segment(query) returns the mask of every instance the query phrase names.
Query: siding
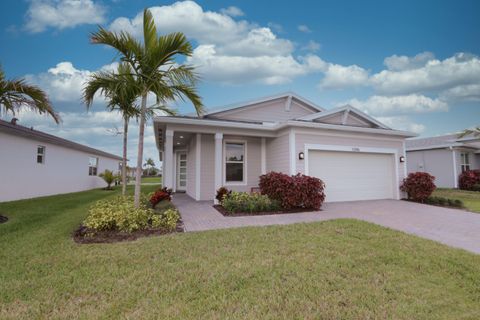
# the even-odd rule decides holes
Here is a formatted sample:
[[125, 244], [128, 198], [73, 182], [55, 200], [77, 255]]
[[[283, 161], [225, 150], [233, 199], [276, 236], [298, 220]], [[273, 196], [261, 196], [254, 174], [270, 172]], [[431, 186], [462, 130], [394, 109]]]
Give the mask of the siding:
[[230, 111], [226, 111], [221, 113], [209, 116], [209, 117], [214, 118], [232, 120], [249, 121], [263, 121], [267, 122], [284, 121], [297, 118], [314, 113], [316, 112], [304, 106], [292, 99], [290, 111], [286, 111], [285, 108], [286, 99], [279, 99], [263, 103], [253, 106], [251, 106]]
[[289, 150], [289, 131], [285, 131], [281, 133], [280, 132], [280, 136], [275, 138], [266, 138], [266, 171], [268, 172], [272, 171], [283, 172], [288, 174], [290, 169]]
[[201, 139], [201, 165], [200, 200], [211, 200], [214, 198], [215, 190], [215, 167], [214, 158], [215, 154], [214, 135], [208, 134], [202, 134]]
[[[455, 179], [453, 169], [453, 161], [452, 150], [444, 149], [436, 149], [434, 150], [412, 151], [407, 152], [407, 168], [408, 173], [417, 172], [427, 172], [435, 177], [435, 183], [438, 187], [455, 188]], [[458, 164], [457, 172], [461, 172]], [[460, 159], [458, 154], [457, 164]]]
[[[0, 155], [0, 202], [81, 191], [96, 188], [105, 187], [106, 183], [99, 176], [88, 176], [88, 165], [90, 156], [98, 158], [98, 174], [108, 169], [118, 173], [120, 160], [113, 159], [63, 147], [56, 145], [15, 136], [0, 132], [0, 144], [1, 148]], [[38, 144], [46, 147], [44, 164], [37, 164], [36, 159]], [[29, 177], [27, 182], [21, 177]]]

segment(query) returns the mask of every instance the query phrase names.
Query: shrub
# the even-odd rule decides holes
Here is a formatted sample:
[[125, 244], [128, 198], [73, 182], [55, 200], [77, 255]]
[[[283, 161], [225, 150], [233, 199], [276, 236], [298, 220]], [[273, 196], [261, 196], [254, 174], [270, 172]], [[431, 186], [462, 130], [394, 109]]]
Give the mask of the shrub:
[[165, 200], [171, 201], [171, 198], [172, 190], [165, 187], [156, 191], [150, 196], [150, 200], [149, 201], [153, 209], [159, 202]]
[[111, 185], [115, 180], [119, 178], [118, 174], [114, 174], [113, 171], [106, 169], [104, 172], [99, 174], [99, 175], [107, 184], [106, 190], [112, 190]]
[[260, 212], [266, 212], [277, 211], [281, 209], [279, 201], [270, 199], [267, 195], [263, 195], [258, 193], [252, 193], [231, 191], [228, 197], [225, 197], [222, 202], [224, 209], [230, 213], [245, 212], [251, 213]]
[[480, 183], [480, 170], [469, 170], [461, 173], [459, 177], [459, 188], [463, 190], [471, 190], [476, 191], [474, 186]]
[[180, 216], [177, 209], [168, 209], [163, 212], [163, 213], [152, 216], [151, 220], [151, 224], [153, 228], [164, 228], [170, 231], [171, 231], [175, 230], [178, 220], [179, 222]]
[[463, 202], [461, 200], [455, 199], [446, 198], [442, 197], [433, 196], [428, 198], [423, 201], [428, 204], [434, 205], [445, 206], [460, 208], [463, 208], [464, 206]]
[[84, 221], [84, 225], [89, 228], [99, 231], [106, 230], [116, 230], [128, 232], [144, 229], [148, 226], [148, 222], [154, 212], [143, 204], [136, 208], [132, 196], [124, 197], [120, 196], [109, 200], [101, 200], [96, 202], [89, 210], [88, 215]]
[[434, 183], [435, 177], [427, 173], [423, 172], [416, 172], [414, 173], [410, 173], [407, 178], [404, 179], [400, 189], [407, 193], [409, 199], [416, 201], [423, 202], [431, 195], [436, 188]]
[[268, 195], [271, 199], [278, 200], [281, 204], [283, 208], [287, 210], [295, 208], [309, 208], [317, 210], [320, 208], [325, 199], [324, 189], [325, 187], [324, 183], [320, 179], [300, 174], [294, 176], [290, 176], [282, 173], [275, 172], [271, 172], [261, 176], [259, 185], [262, 194]]
[[220, 187], [216, 192], [216, 200], [217, 200], [221, 203], [224, 199], [224, 197], [229, 195], [232, 192], [228, 190], [228, 189], [224, 187]]

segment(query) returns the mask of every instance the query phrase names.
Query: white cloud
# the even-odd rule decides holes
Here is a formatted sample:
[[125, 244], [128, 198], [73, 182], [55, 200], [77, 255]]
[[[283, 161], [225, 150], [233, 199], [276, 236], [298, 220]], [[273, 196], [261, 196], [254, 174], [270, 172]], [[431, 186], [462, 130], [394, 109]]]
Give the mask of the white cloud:
[[382, 96], [374, 95], [365, 100], [352, 99], [341, 105], [349, 104], [369, 114], [377, 116], [397, 115], [401, 114], [424, 113], [433, 112], [448, 111], [448, 106], [446, 102], [438, 99], [434, 99], [421, 95], [411, 94], [413, 95], [399, 96]]
[[426, 128], [425, 125], [417, 123], [411, 121], [411, 119], [405, 116], [393, 116], [389, 117], [378, 117], [376, 118], [377, 120], [394, 129], [401, 130], [403, 130], [413, 132], [419, 134], [425, 131]]
[[451, 88], [442, 92], [440, 95], [441, 98], [450, 101], [460, 101], [458, 100], [465, 101], [480, 101], [480, 83], [475, 83], [477, 84], [462, 85]]
[[300, 25], [296, 28], [300, 31], [304, 33], [310, 33], [313, 31], [306, 25]]
[[221, 9], [220, 12], [226, 15], [228, 15], [234, 17], [244, 16], [245, 15], [243, 11], [239, 8], [234, 6], [229, 6], [229, 7]]
[[302, 47], [302, 50], [311, 51], [309, 52], [314, 52], [319, 51], [321, 47], [320, 43], [316, 42], [317, 41], [310, 40], [306, 45]]
[[432, 52], [424, 52], [420, 53], [413, 57], [393, 55], [384, 59], [384, 63], [389, 70], [396, 71], [401, 71], [405, 70], [416, 69], [425, 66], [427, 62], [435, 58]]
[[71, 28], [83, 24], [99, 24], [105, 22], [105, 15], [106, 11], [105, 7], [91, 0], [31, 0], [26, 15], [26, 22], [25, 27], [29, 32], [36, 33], [44, 31], [49, 27], [59, 29]]
[[[389, 62], [390, 67], [393, 67], [395, 70], [384, 70], [376, 74], [371, 77], [371, 83], [376, 91], [382, 94], [394, 95], [399, 94], [408, 94], [422, 92], [436, 92], [453, 88], [461, 85], [480, 84], [480, 60], [478, 56], [462, 53], [460, 53], [444, 60], [431, 59], [427, 61], [423, 67], [411, 68], [412, 63], [408, 62], [401, 64]], [[399, 71], [394, 71], [401, 68]]]
[[368, 79], [368, 71], [356, 65], [344, 66], [336, 64], [329, 64], [325, 72], [325, 77], [321, 81], [319, 86], [323, 89], [337, 89], [349, 87], [360, 86], [367, 85]]

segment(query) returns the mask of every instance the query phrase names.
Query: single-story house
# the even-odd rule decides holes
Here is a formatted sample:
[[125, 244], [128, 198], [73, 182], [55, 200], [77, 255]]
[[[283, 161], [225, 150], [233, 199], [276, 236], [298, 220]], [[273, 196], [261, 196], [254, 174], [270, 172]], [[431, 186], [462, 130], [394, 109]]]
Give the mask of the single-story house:
[[407, 169], [408, 173], [415, 172], [427, 172], [436, 177], [435, 183], [437, 187], [454, 188], [458, 188], [458, 177], [464, 171], [469, 170], [480, 169], [480, 139], [477, 137], [468, 136], [460, 139], [458, 133], [433, 137], [407, 140], [406, 142], [407, 158]]
[[239, 191], [249, 191], [258, 187], [260, 175], [273, 171], [281, 172], [293, 175], [299, 173], [317, 177], [325, 181], [327, 201], [338, 201], [400, 198], [399, 184], [406, 175], [405, 152], [405, 138], [415, 136], [409, 132], [393, 130], [370, 116], [348, 105], [330, 110], [326, 110], [310, 101], [293, 93], [285, 93], [206, 112], [202, 117], [190, 116], [162, 116], [154, 118], [155, 139], [163, 162], [163, 184], [177, 191], [184, 191], [195, 200], [213, 200], [217, 190], [222, 186]]
[[29, 128], [16, 124], [15, 121], [9, 122], [0, 119], [0, 202], [87, 190], [106, 186], [105, 182], [98, 175], [106, 169], [118, 172], [120, 168], [122, 158], [115, 155]]

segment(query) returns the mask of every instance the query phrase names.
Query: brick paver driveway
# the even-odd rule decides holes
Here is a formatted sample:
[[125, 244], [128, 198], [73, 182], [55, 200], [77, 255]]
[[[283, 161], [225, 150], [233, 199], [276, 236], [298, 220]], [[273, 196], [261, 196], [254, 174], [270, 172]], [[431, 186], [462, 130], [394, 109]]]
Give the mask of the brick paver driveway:
[[460, 210], [437, 207], [403, 201], [389, 200], [362, 201], [327, 203], [322, 207], [322, 211], [301, 213], [261, 216], [237, 217], [225, 217], [212, 208], [213, 202], [209, 201], [198, 202], [184, 194], [174, 194], [173, 201], [179, 210], [183, 219], [186, 231], [197, 231], [248, 226], [260, 226], [299, 223], [328, 220], [342, 218], [352, 218], [366, 221], [412, 234], [480, 254], [480, 214], [472, 213]]

